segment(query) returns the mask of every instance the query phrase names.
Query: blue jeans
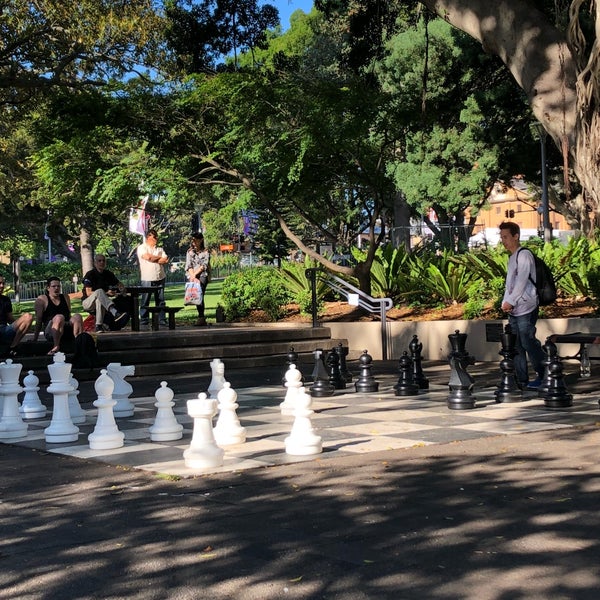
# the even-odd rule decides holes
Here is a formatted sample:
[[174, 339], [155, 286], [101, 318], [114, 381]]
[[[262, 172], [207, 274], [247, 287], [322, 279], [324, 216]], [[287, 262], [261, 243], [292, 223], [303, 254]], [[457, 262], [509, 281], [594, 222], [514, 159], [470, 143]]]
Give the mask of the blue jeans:
[[517, 316], [509, 315], [509, 324], [513, 333], [517, 335], [515, 348], [517, 352], [514, 358], [514, 365], [517, 382], [525, 386], [529, 380], [528, 373], [527, 357], [528, 357], [539, 379], [543, 377], [545, 368], [544, 364], [545, 360], [545, 355], [541, 343], [536, 337], [536, 323], [538, 315], [538, 308], [528, 314]]
[[[154, 296], [156, 306], [160, 306], [161, 304], [165, 304], [164, 299], [164, 289], [165, 279], [161, 280], [155, 281], [149, 281], [141, 280], [141, 286], [154, 287], [157, 289], [153, 292], [141, 294], [140, 305], [140, 322], [146, 324], [149, 322], [149, 314], [147, 308], [149, 305], [151, 295], [155, 295]], [[166, 317], [164, 312], [160, 312], [159, 317], [159, 321], [164, 321]]]

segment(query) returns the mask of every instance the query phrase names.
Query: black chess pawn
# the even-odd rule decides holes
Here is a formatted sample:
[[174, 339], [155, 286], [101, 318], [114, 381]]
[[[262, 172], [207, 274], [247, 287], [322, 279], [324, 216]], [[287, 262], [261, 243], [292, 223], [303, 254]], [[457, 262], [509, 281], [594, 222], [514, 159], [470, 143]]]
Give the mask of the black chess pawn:
[[514, 357], [516, 354], [515, 345], [516, 347], [516, 335], [513, 333], [510, 325], [506, 325], [504, 332], [500, 337], [502, 347], [499, 353], [503, 358], [500, 363], [501, 376], [501, 380], [497, 387], [495, 393], [497, 403], [505, 403], [518, 402], [522, 401], [522, 393], [516, 380], [514, 365]]
[[418, 335], [414, 335], [409, 345], [410, 357], [412, 361], [412, 366], [413, 380], [421, 390], [425, 390], [429, 389], [429, 381], [425, 376], [422, 367], [422, 352], [423, 344], [418, 339]]
[[472, 395], [472, 389], [475, 381], [467, 371], [467, 366], [474, 363], [474, 359], [465, 351], [467, 334], [461, 334], [457, 329], [455, 333], [448, 336], [452, 349], [448, 357], [451, 369], [449, 384], [449, 393], [447, 401], [447, 405], [449, 409], [458, 410], [471, 409], [475, 409], [475, 399]]
[[[300, 371], [299, 362], [299, 357], [298, 353], [294, 349], [294, 347], [290, 347], [290, 349], [286, 357], [286, 361], [285, 366], [283, 373], [282, 379], [282, 383], [284, 387], [286, 382], [285, 375], [289, 369], [290, 365], [294, 364]], [[303, 377], [302, 381], [305, 379]]]
[[339, 357], [338, 353], [335, 351], [331, 351], [328, 355], [326, 360], [329, 373], [329, 382], [333, 385], [335, 389], [346, 389], [346, 383], [340, 372]]
[[362, 393], [373, 392], [377, 392], [380, 384], [376, 381], [371, 372], [373, 358], [369, 355], [367, 350], [364, 350], [359, 359], [360, 368], [360, 372], [355, 384], [356, 392]]
[[342, 376], [346, 383], [352, 382], [352, 374], [348, 371], [347, 367], [346, 358], [348, 356], [349, 350], [348, 346], [343, 346], [341, 342], [336, 346], [335, 351], [338, 355], [339, 359], [340, 372]]
[[419, 391], [419, 387], [413, 378], [413, 362], [407, 351], [405, 351], [399, 361], [399, 366], [400, 376], [398, 382], [394, 387], [396, 396], [409, 396], [418, 395]]
[[538, 391], [538, 395], [544, 399], [544, 403], [547, 408], [558, 409], [569, 407], [573, 405], [573, 397], [568, 391], [565, 384], [563, 368], [562, 363], [558, 355], [552, 357], [550, 364], [547, 366], [549, 389], [543, 392]]

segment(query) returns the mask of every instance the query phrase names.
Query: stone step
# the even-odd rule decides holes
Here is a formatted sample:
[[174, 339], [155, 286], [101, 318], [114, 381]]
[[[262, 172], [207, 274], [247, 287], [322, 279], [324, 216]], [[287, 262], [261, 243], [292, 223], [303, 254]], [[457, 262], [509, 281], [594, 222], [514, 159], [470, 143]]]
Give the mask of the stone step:
[[[315, 349], [330, 350], [339, 345], [347, 345], [347, 340], [331, 338], [330, 330], [325, 327], [292, 327], [288, 325], [262, 324], [258, 326], [213, 326], [206, 328], [181, 328], [170, 330], [131, 332], [127, 331], [109, 332], [95, 336], [101, 365], [94, 369], [74, 369], [73, 374], [80, 381], [97, 378], [99, 369], [112, 362], [136, 366], [136, 376], [152, 376], [163, 377], [173, 374], [206, 372], [212, 359], [220, 358], [231, 368], [241, 368], [280, 365], [284, 368], [287, 355], [291, 347], [298, 353], [302, 364], [313, 366]], [[26, 342], [21, 345], [22, 356], [14, 360], [23, 364], [23, 375], [32, 369], [43, 384], [48, 382], [47, 366], [53, 359], [45, 354], [51, 348], [47, 342]], [[67, 361], [73, 360], [70, 349], [66, 347]]]

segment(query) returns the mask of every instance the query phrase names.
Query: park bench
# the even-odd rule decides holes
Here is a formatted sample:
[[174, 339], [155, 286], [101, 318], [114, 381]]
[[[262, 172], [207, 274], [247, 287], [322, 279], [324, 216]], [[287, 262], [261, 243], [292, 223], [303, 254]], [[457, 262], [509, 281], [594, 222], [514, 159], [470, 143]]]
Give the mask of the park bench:
[[151, 315], [151, 328], [154, 332], [159, 330], [159, 315], [162, 311], [168, 315], [168, 327], [171, 331], [175, 329], [175, 314], [180, 311], [182, 307], [169, 307], [165, 305], [160, 306], [155, 306], [146, 308]]
[[[554, 334], [547, 337], [547, 341], [557, 344], [567, 343], [568, 344], [579, 344], [579, 350], [574, 356], [562, 356], [563, 359], [575, 359], [580, 360], [585, 346], [593, 344], [594, 345], [600, 344], [600, 333], [591, 333], [573, 332], [575, 333], [563, 334]], [[600, 357], [591, 357], [592, 360], [600, 360]]]

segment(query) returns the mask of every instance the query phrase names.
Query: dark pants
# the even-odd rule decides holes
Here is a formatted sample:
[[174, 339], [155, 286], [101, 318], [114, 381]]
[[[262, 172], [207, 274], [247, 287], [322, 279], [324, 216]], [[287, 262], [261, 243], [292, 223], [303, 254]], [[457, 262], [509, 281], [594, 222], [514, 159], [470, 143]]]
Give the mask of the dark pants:
[[538, 314], [538, 308], [530, 313], [518, 316], [509, 315], [509, 323], [513, 332], [517, 337], [515, 349], [517, 353], [514, 359], [515, 374], [518, 382], [523, 385], [526, 385], [528, 381], [528, 369], [527, 360], [528, 356], [534, 370], [539, 378], [542, 378], [544, 374], [544, 365], [545, 355], [541, 343], [536, 337], [536, 325]]
[[[154, 295], [155, 303], [156, 306], [165, 305], [164, 296], [164, 289], [165, 279], [156, 281], [141, 281], [141, 285], [145, 287], [154, 287], [157, 289], [152, 292], [142, 294], [140, 304], [140, 322], [143, 324], [149, 324], [149, 314], [147, 309], [149, 305], [151, 295]], [[159, 315], [159, 321], [165, 321], [165, 313], [161, 311]]]

